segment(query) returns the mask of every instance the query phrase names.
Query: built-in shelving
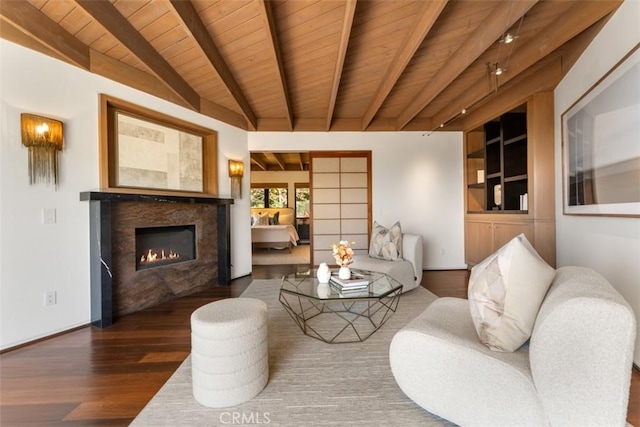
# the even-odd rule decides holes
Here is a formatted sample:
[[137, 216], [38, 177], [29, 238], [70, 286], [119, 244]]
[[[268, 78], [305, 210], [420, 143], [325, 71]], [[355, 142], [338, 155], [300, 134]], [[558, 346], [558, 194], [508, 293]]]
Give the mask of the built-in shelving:
[[[523, 104], [494, 118], [499, 109], [486, 107], [487, 114], [476, 115], [473, 120], [469, 119], [470, 127], [465, 132], [464, 154], [465, 170], [465, 260], [470, 267], [485, 259], [515, 236], [523, 233], [542, 257], [551, 265], [555, 265], [555, 225], [554, 188], [553, 91], [533, 95]], [[501, 203], [495, 203], [495, 188], [498, 184], [501, 189]]]
[[[518, 213], [527, 212], [521, 201], [521, 196], [527, 194], [528, 181], [527, 158], [527, 121], [525, 107], [519, 107], [516, 111], [510, 112], [484, 124], [481, 128], [475, 131], [469, 132], [467, 140], [467, 200], [472, 200], [468, 205], [468, 212], [505, 212]], [[480, 182], [478, 174], [479, 169], [484, 177]], [[497, 185], [500, 190], [496, 190]]]

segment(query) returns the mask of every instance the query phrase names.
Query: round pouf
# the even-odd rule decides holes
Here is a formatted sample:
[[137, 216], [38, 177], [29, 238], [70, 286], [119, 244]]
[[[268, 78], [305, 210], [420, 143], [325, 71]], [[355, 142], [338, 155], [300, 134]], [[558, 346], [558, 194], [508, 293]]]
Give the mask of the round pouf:
[[192, 377], [193, 395], [200, 404], [213, 408], [220, 408], [234, 406], [249, 400], [258, 394], [267, 385], [268, 375], [267, 307], [264, 301], [250, 298], [233, 298], [214, 302], [201, 307], [194, 311], [191, 316], [192, 366]]

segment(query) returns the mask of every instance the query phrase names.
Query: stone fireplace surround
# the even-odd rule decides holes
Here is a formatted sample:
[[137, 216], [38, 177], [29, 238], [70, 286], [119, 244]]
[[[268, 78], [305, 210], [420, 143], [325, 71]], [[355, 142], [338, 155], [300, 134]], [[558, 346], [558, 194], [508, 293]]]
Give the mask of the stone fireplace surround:
[[[230, 206], [234, 200], [206, 197], [172, 196], [101, 192], [81, 192], [80, 201], [90, 201], [91, 320], [93, 325], [102, 328], [110, 326], [116, 318], [181, 296], [188, 295], [218, 285], [228, 285], [230, 281]], [[184, 262], [136, 271], [135, 228], [194, 224], [196, 229], [196, 259]]]

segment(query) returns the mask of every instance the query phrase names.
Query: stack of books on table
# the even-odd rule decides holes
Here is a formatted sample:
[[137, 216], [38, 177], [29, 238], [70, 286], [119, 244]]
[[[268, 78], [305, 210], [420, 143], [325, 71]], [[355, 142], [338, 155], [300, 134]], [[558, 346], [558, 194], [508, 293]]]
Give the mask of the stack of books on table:
[[351, 279], [341, 279], [336, 275], [332, 275], [330, 279], [330, 283], [333, 288], [342, 293], [357, 292], [367, 292], [370, 281], [366, 277], [353, 274], [352, 275]]

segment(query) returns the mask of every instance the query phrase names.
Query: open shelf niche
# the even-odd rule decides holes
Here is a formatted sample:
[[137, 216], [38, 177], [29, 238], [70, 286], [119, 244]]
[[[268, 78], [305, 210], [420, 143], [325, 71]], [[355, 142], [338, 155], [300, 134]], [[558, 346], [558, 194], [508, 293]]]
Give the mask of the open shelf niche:
[[[504, 114], [467, 133], [466, 145], [467, 213], [527, 213], [527, 206], [522, 199], [528, 197], [527, 142], [527, 124], [526, 103], [512, 111]], [[497, 185], [502, 190], [496, 192]]]

